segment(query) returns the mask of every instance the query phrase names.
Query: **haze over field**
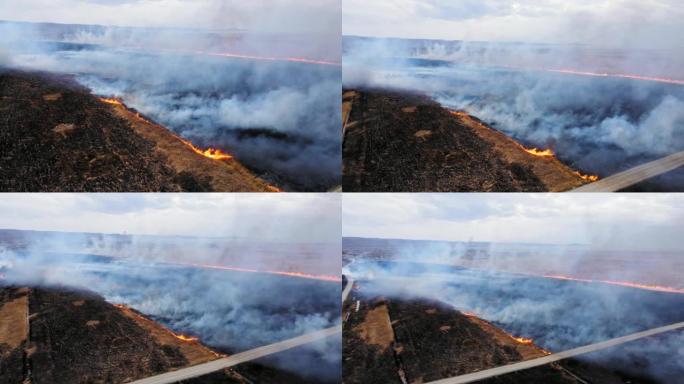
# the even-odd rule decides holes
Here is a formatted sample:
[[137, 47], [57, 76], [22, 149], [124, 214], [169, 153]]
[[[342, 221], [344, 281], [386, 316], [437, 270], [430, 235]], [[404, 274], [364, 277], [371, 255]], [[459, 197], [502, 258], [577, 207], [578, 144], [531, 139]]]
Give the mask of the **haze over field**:
[[684, 239], [677, 235], [684, 224], [684, 208], [682, 196], [661, 194], [627, 195], [612, 196], [597, 194], [571, 196], [548, 194], [527, 195], [519, 194], [462, 194], [456, 195], [424, 194], [355, 194], [343, 196], [343, 236], [454, 241], [483, 241], [508, 243], [561, 244], [583, 244], [598, 248], [616, 250], [672, 251], [684, 249]]
[[[340, 220], [340, 197], [332, 195], [205, 194], [201, 195], [105, 194], [8, 194], [0, 204], [5, 214], [0, 221], [0, 228], [12, 228], [32, 231], [0, 230], [0, 285], [56, 288], [64, 286], [94, 291], [113, 304], [126, 304], [177, 332], [198, 337], [200, 341], [219, 351], [232, 354], [334, 326], [339, 322]], [[299, 348], [294, 360], [291, 354], [275, 355], [267, 363], [312, 379], [333, 382], [339, 375], [340, 350], [339, 340], [329, 339]], [[271, 292], [287, 292], [275, 296]]]
[[[415, 301], [429, 306], [440, 305], [487, 321], [516, 337], [555, 353], [684, 320], [684, 275], [683, 241], [679, 235], [684, 228], [683, 199], [675, 194], [424, 194], [348, 194], [343, 197], [343, 242], [344, 274], [353, 278], [357, 283], [355, 299], [372, 308], [385, 300], [405, 303]], [[583, 361], [616, 372], [627, 373], [659, 383], [674, 383], [682, 374], [682, 332], [674, 332], [579, 357]], [[392, 312], [391, 319], [414, 319], [410, 329], [423, 329], [430, 321]], [[568, 362], [569, 371], [577, 373], [578, 367]], [[390, 312], [402, 307], [390, 305]]]
[[[221, 33], [238, 31], [255, 38], [259, 35], [281, 35], [306, 37], [310, 44], [298, 49], [308, 49], [308, 53], [332, 60], [339, 57], [340, 28], [339, 23], [340, 3], [331, 1], [295, 0], [257, 1], [246, 2], [233, 0], [163, 0], [159, 1], [133, 0], [60, 0], [56, 1], [28, 0], [22, 2], [22, 6], [7, 2], [0, 3], [0, 20], [40, 23], [47, 22], [65, 24], [92, 24], [115, 27], [155, 28], [154, 34], [140, 33], [130, 36], [145, 38], [136, 43], [163, 42], [165, 36], [172, 36], [172, 30], [183, 30], [196, 33], [206, 32]], [[104, 42], [118, 33], [112, 28], [104, 35], [81, 33], [81, 37], [92, 42]], [[269, 44], [263, 50], [276, 48], [278, 44]]]
[[540, 43], [563, 44], [585, 44], [616, 48], [620, 47], [658, 49], [682, 49], [682, 42], [678, 39], [662, 37], [681, 36], [684, 32], [684, 28], [680, 21], [684, 11], [677, 0], [656, 0], [636, 1], [602, 0], [598, 1], [582, 0], [572, 2], [557, 0], [489, 0], [485, 1], [469, 0], [454, 2], [438, 0], [387, 0], [368, 3], [358, 0], [343, 1], [343, 35], [429, 39]]
[[[604, 177], [684, 149], [684, 71], [684, 43], [675, 37], [684, 33], [680, 20], [684, 12], [676, 1], [640, 1], [560, 2], [551, 0], [464, 2], [427, 1], [379, 2], [363, 7], [353, 0], [345, 2], [343, 10], [344, 58], [343, 85], [348, 88], [379, 88], [425, 93], [448, 108], [465, 111], [527, 146], [552, 150], [566, 164], [585, 173]], [[683, 189], [684, 173], [676, 171], [650, 183], [648, 189], [670, 191]]]
[[326, 190], [339, 184], [340, 163], [338, 126], [340, 119], [338, 87], [340, 80], [340, 4], [334, 1], [283, 0], [275, 2], [171, 1], [139, 1], [99, 2], [67, 0], [46, 4], [34, 0], [21, 7], [4, 4], [0, 5], [0, 46], [0, 66], [75, 75], [76, 80], [100, 96], [115, 97], [200, 147], [213, 147], [233, 154], [254, 173], [266, 180], [290, 190]]

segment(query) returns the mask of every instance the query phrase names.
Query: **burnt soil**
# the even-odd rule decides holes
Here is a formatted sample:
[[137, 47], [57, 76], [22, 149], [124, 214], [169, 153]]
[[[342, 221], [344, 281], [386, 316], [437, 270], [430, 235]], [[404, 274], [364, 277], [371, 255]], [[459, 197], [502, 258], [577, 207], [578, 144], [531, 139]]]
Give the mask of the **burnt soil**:
[[467, 119], [458, 118], [450, 111], [425, 95], [389, 90], [346, 90], [343, 94], [344, 137], [343, 146], [343, 190], [353, 192], [369, 191], [398, 192], [408, 192], [523, 191], [534, 192], [562, 190], [582, 185], [583, 181], [556, 159], [540, 158], [526, 154], [517, 143], [471, 117]]
[[[452, 377], [496, 367], [544, 355], [544, 351], [534, 345], [522, 344], [517, 345], [507, 334], [490, 323], [465, 314], [436, 302], [420, 300], [402, 300], [383, 297], [364, 297], [356, 286], [343, 307], [343, 383], [404, 383], [417, 384]], [[515, 384], [519, 383], [546, 384], [622, 384], [628, 382], [635, 384], [652, 384], [649, 380], [625, 376], [602, 367], [572, 359], [477, 382], [491, 384]], [[383, 312], [383, 316], [374, 316], [378, 311]], [[360, 307], [356, 312], [357, 299]]]
[[[236, 174], [232, 180], [245, 181], [237, 185], [214, 187], [217, 183], [204, 173], [175, 169], [170, 157], [155, 150], [158, 144], [137, 133], [129, 121], [117, 115], [111, 106], [101, 101], [69, 76], [0, 69], [0, 145], [3, 149], [0, 155], [0, 191], [27, 192], [60, 192], [175, 191], [196, 192], [229, 189], [239, 190], [262, 186], [250, 175]], [[204, 158], [195, 160], [201, 162]]]
[[[189, 366], [189, 361], [182, 351], [188, 348], [182, 341], [161, 344], [159, 339], [120, 309], [108, 303], [101, 297], [93, 293], [67, 288], [36, 288], [0, 287], [0, 307], [23, 295], [28, 297], [28, 317], [29, 331], [21, 345], [16, 348], [10, 348], [0, 340], [0, 383], [20, 383], [28, 379], [34, 384], [47, 383], [123, 383]], [[211, 383], [307, 383], [296, 375], [254, 363], [245, 363], [235, 368], [221, 371], [185, 382], [198, 384]], [[197, 348], [207, 349], [198, 343]]]

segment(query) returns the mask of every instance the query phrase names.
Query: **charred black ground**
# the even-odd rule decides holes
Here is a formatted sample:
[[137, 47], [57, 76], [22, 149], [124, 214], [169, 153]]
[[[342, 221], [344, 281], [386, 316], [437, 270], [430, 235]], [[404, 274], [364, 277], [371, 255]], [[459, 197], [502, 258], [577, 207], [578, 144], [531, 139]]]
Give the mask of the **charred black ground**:
[[[509, 364], [545, 355], [543, 351], [534, 345], [518, 344], [495, 325], [447, 307], [440, 303], [427, 300], [404, 300], [379, 296], [370, 298], [357, 291], [353, 291], [343, 309], [345, 321], [343, 331], [343, 383], [381, 382], [386, 383], [422, 383], [465, 374]], [[647, 377], [640, 377], [611, 368], [580, 360], [571, 359], [557, 363], [477, 382], [495, 384], [531, 383], [536, 384], [625, 384], [651, 384], [659, 382]], [[359, 286], [363, 287], [365, 281], [358, 281]]]
[[[57, 383], [128, 382], [192, 365], [180, 347], [168, 344], [162, 344], [156, 336], [123, 312], [94, 293], [62, 287], [38, 288], [0, 287], [0, 307], [4, 322], [9, 310], [22, 311], [21, 305], [11, 308], [6, 305], [20, 300], [28, 305], [28, 318], [24, 318], [28, 327], [12, 327], [15, 332], [27, 331], [20, 345], [15, 348], [0, 342], [0, 383], [19, 383], [29, 379], [33, 383]], [[298, 384], [317, 382], [258, 363], [246, 363], [232, 369], [228, 369], [188, 381], [186, 383], [289, 383]], [[8, 334], [1, 334], [2, 340], [7, 339]]]
[[[197, 192], [231, 188], [249, 190], [259, 186], [255, 178], [236, 166], [223, 171], [234, 175], [221, 187], [215, 187], [219, 181], [205, 172], [211, 165], [203, 164], [205, 169], [180, 170], [174, 167], [169, 156], [156, 151], [157, 143], [138, 134], [128, 120], [114, 114], [111, 107], [79, 85], [70, 76], [0, 69], [0, 146], [4, 149], [0, 159], [0, 190], [18, 192], [58, 192], [175, 191]], [[174, 135], [160, 128], [159, 136], [168, 139]]]
[[[657, 290], [648, 283], [679, 287], [679, 279], [670, 279], [667, 274], [660, 274], [661, 280], [635, 282], [628, 276], [612, 275], [614, 284], [606, 284], [606, 273], [615, 269], [616, 264], [629, 271], [637, 266], [643, 271], [651, 271], [651, 265], [660, 265], [656, 257], [645, 253], [597, 251], [592, 253], [578, 245], [562, 248], [566, 251], [557, 256], [552, 246], [535, 244], [503, 244], [360, 238], [345, 237], [343, 241], [343, 269], [354, 277], [355, 285], [343, 307], [344, 334], [343, 359], [354, 363], [344, 365], [344, 382], [352, 383], [376, 380], [401, 383], [425, 382], [495, 367], [544, 355], [544, 349], [555, 353], [682, 321], [684, 296], [675, 290]], [[684, 370], [678, 357], [683, 333], [675, 331], [545, 366], [490, 379], [485, 383], [579, 383], [608, 384], [641, 383], [674, 383]], [[591, 280], [569, 280], [526, 264], [530, 254], [542, 255], [552, 263], [559, 257], [583, 261], [572, 272]], [[555, 274], [572, 273], [556, 265]], [[506, 252], [513, 254], [507, 260]]]
[[0, 108], [3, 118], [0, 122], [0, 143], [2, 147], [0, 189], [10, 191], [163, 191], [184, 190], [182, 184], [188, 187], [202, 185], [201, 181], [193, 179], [191, 175], [175, 175], [152, 150], [154, 145], [135, 134], [124, 121], [111, 115], [106, 105], [100, 102], [85, 89], [67, 77], [11, 71], [2, 71], [0, 75]]
[[[478, 133], [448, 110], [426, 96], [414, 93], [390, 90], [365, 89], [344, 91], [345, 122], [343, 148], [343, 187], [345, 191], [394, 191], [409, 192], [432, 191], [525, 191], [536, 192], [570, 188], [581, 185], [582, 181], [555, 159], [536, 158], [526, 154], [519, 145], [483, 125], [479, 120], [469, 117], [469, 122], [482, 128], [484, 133]], [[534, 169], [540, 164], [544, 165], [542, 170]], [[491, 136], [483, 139], [483, 134]]]

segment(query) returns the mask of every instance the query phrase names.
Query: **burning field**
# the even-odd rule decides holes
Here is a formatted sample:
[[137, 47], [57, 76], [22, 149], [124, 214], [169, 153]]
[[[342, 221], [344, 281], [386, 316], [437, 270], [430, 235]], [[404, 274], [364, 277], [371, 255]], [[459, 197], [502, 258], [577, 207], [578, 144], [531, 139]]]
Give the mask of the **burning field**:
[[[574, 348], [681, 321], [684, 317], [684, 291], [664, 292], [627, 284], [613, 285], [540, 276], [534, 276], [407, 262], [378, 261], [359, 255], [345, 269], [354, 280], [355, 286], [343, 308], [344, 330], [343, 357], [354, 364], [344, 364], [344, 382], [353, 383], [383, 377], [383, 382], [427, 382], [493, 368]], [[662, 383], [675, 382], [684, 370], [680, 362], [679, 347], [682, 332], [676, 331], [658, 337], [528, 370], [494, 378], [490, 382], [569, 383]]]
[[[237, 191], [289, 190], [324, 191], [340, 185], [339, 88], [341, 73], [339, 62], [320, 44], [298, 35], [258, 36], [243, 32], [206, 33], [167, 29], [151, 31], [143, 28], [130, 28], [1, 22], [0, 27], [4, 39], [1, 43], [2, 109], [6, 117], [2, 145], [10, 151], [3, 159], [3, 167], [17, 174], [13, 180], [3, 180], [6, 190], [18, 191], [37, 190], [47, 180], [49, 190], [108, 191], [116, 190], [135, 191], [196, 190]], [[122, 163], [124, 175], [115, 174], [108, 164]], [[91, 131], [89, 140], [83, 139], [84, 130]], [[28, 150], [40, 145], [42, 151]], [[216, 161], [212, 163], [203, 161], [202, 157]]]
[[[163, 194], [9, 194], [0, 203], [9, 214], [0, 219], [0, 226], [57, 227], [62, 231], [0, 229], [0, 382], [69, 383], [113, 382], [270, 383], [338, 383], [341, 366], [340, 288], [339, 199], [332, 194], [247, 194], [236, 200], [232, 194], [177, 195]], [[316, 207], [314, 215], [301, 214], [302, 207]], [[123, 228], [137, 234], [115, 234]], [[275, 223], [272, 227], [263, 219], [268, 216]], [[83, 228], [98, 229], [103, 232], [84, 232]], [[214, 216], [222, 217], [215, 222], [205, 219]], [[309, 221], [318, 223], [313, 230]]]
[[684, 373], [682, 342], [684, 323], [683, 245], [677, 234], [682, 228], [681, 196], [666, 194], [630, 194], [618, 197], [608, 194], [369, 194], [346, 195], [343, 207], [343, 272], [347, 286], [343, 291], [343, 378], [346, 383], [380, 382], [397, 383], [591, 383], [596, 384], [653, 383], [675, 383]]
[[[28, 291], [30, 337], [3, 353], [18, 354], [19, 361], [5, 360], [7, 375], [21, 375], [22, 348], [31, 368], [22, 370], [25, 379], [29, 374], [32, 382], [86, 382], [87, 378], [120, 377], [114, 381], [129, 381], [209, 361], [335, 325], [339, 318], [339, 283], [324, 276], [226, 268], [217, 269], [210, 266], [167, 264], [84, 254], [37, 253], [5, 250], [3, 256], [3, 293], [11, 298]], [[259, 382], [323, 383], [334, 382], [339, 375], [339, 341], [331, 338], [191, 381], [204, 383], [225, 380], [238, 383]], [[111, 344], [117, 345], [116, 362], [103, 358], [111, 352]], [[83, 324], [83, 329], [69, 328], [72, 323]], [[284, 292], [276, 298], [264, 292]], [[131, 368], [128, 360], [135, 361], [141, 367]], [[120, 322], [133, 329], [126, 333]], [[140, 345], [147, 345], [151, 352], [140, 349]], [[11, 318], [3, 317], [3, 325]], [[101, 338], [90, 342], [89, 337]]]
[[344, 165], [343, 186], [345, 191], [424, 192], [472, 191], [565, 191], [596, 180], [596, 176], [584, 175], [560, 162], [551, 151], [525, 147], [464, 112], [450, 111], [425, 96], [395, 91], [367, 90], [347, 90], [343, 101], [349, 106], [344, 131], [344, 144], [343, 153]]
[[[355, 100], [348, 93], [344, 99], [352, 105], [346, 125], [344, 143], [345, 185], [355, 190], [440, 191], [510, 191], [569, 190], [681, 151], [684, 147], [681, 137], [684, 128], [682, 75], [676, 68], [677, 56], [658, 51], [638, 51], [540, 44], [361, 38], [349, 36], [344, 39], [344, 88], [357, 93]], [[680, 191], [684, 185], [684, 173], [680, 167], [648, 180], [635, 180], [629, 191]], [[447, 118], [447, 111], [453, 111], [454, 123]], [[419, 160], [413, 165], [406, 151]], [[520, 155], [526, 149], [529, 157]], [[432, 112], [425, 106], [433, 104]]]
[[6, 117], [3, 121], [3, 146], [6, 150], [2, 160], [5, 177], [0, 182], [2, 191], [184, 191], [189, 192], [212, 191], [273, 191], [277, 189], [257, 177], [230, 156], [213, 149], [200, 150], [192, 144], [127, 107], [117, 99], [98, 98], [76, 83], [72, 77], [28, 72], [9, 71], [0, 73], [2, 100], [0, 107]]

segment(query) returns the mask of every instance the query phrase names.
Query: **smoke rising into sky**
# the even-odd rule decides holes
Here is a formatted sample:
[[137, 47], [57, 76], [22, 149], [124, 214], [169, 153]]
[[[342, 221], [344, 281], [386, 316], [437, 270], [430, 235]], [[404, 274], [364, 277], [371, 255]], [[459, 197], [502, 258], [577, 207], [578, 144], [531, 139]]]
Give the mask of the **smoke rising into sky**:
[[[608, 47], [632, 47], [665, 49], [682, 48], [681, 40], [673, 37], [684, 35], [684, 27], [681, 22], [684, 12], [678, 0], [602, 0], [598, 1], [584, 0], [574, 1], [552, 0], [462, 0], [457, 2], [440, 0], [384, 0], [369, 2], [358, 0], [344, 0], [343, 5], [343, 34], [348, 35], [481, 41], [519, 41], [531, 43], [556, 43], [587, 44]], [[664, 40], [663, 35], [672, 37]]]
[[216, 30], [241, 29], [259, 32], [298, 34], [310, 34], [323, 33], [331, 35], [339, 29], [339, 1], [327, 0], [264, 0], [248, 1], [226, 0], [26, 0], [19, 5], [15, 2], [3, 1], [0, 5], [0, 19], [15, 21], [40, 22], [50, 22], [66, 24], [92, 24], [118, 26], [209, 29]]
[[335, 195], [313, 194], [287, 194], [281, 195], [249, 194], [31, 194], [6, 194], [0, 201], [0, 228], [33, 230], [140, 234], [235, 238], [268, 241], [304, 242], [339, 243], [340, 219], [340, 197]]
[[663, 251], [684, 249], [684, 241], [679, 234], [684, 230], [684, 200], [681, 196], [653, 194], [629, 195], [540, 195], [468, 194], [449, 195], [431, 194], [348, 194], [343, 197], [343, 236], [464, 241], [469, 240], [499, 242], [555, 244], [584, 244], [606, 249]]

